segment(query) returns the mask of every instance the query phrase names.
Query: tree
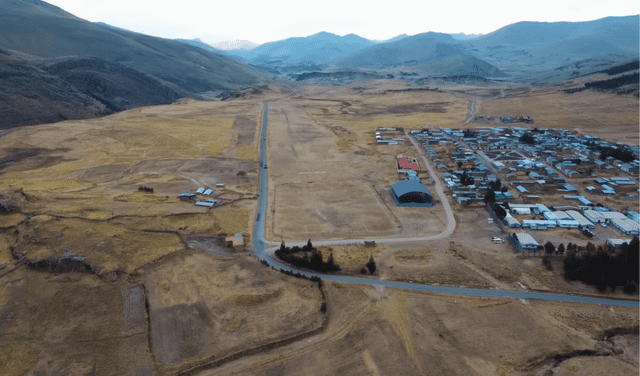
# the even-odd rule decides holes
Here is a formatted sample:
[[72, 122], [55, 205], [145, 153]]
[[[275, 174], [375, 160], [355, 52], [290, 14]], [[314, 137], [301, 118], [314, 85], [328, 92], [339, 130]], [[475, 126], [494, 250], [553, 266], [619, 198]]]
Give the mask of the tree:
[[376, 270], [376, 264], [372, 255], [371, 255], [369, 260], [366, 266], [370, 273], [371, 274], [373, 274]]
[[501, 180], [499, 179], [497, 179], [497, 180], [489, 182], [488, 187], [494, 191], [501, 190], [502, 186]]
[[458, 161], [457, 164], [458, 168], [461, 168], [463, 164], [463, 162], [462, 161]]
[[330, 268], [334, 267], [335, 263], [334, 260], [333, 253], [330, 253], [329, 258], [328, 256], [327, 264]]
[[309, 239], [307, 244], [303, 247], [303, 249], [305, 252], [309, 252], [312, 251], [313, 247], [311, 242], [310, 239]]
[[460, 179], [461, 184], [465, 186], [466, 186], [470, 185], [474, 183], [474, 179], [470, 176], [468, 175], [466, 169], [461, 176]]
[[484, 200], [485, 204], [495, 203], [496, 197], [495, 192], [491, 189], [489, 189], [486, 194], [485, 193]]
[[545, 252], [547, 255], [551, 255], [555, 250], [555, 247], [549, 240], [546, 244], [545, 242], [544, 248]]
[[563, 244], [561, 243], [558, 247], [556, 253], [562, 255], [564, 254], [565, 250], [565, 248]]
[[535, 139], [533, 137], [530, 133], [525, 133], [524, 135], [520, 137], [519, 141], [523, 143], [529, 144], [533, 144], [535, 143]]
[[506, 213], [505, 209], [501, 206], [495, 203], [488, 204], [494, 212], [498, 217], [501, 220], [506, 217]]

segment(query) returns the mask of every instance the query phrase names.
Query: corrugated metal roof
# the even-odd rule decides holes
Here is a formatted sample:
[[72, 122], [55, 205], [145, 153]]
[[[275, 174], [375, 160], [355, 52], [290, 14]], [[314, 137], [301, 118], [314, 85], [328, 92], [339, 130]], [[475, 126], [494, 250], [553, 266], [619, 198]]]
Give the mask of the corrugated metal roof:
[[398, 182], [393, 185], [391, 189], [392, 189], [398, 198], [408, 193], [415, 192], [427, 193], [431, 197], [433, 197], [429, 190], [423, 185], [419, 181], [411, 180], [403, 180]]

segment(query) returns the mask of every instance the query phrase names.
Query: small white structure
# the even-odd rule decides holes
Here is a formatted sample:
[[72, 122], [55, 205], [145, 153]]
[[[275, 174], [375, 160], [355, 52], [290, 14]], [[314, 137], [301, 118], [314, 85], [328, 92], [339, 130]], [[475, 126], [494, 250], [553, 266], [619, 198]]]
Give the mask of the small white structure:
[[217, 183], [216, 186], [218, 188], [224, 188], [224, 184], [222, 183]]
[[203, 194], [206, 195], [212, 195], [210, 194], [214, 191], [212, 189], [209, 189], [205, 190]]
[[198, 206], [208, 207], [212, 207], [216, 204], [214, 203], [203, 201], [198, 201], [194, 204]]
[[522, 223], [522, 227], [525, 228], [530, 228], [533, 230], [546, 230], [549, 228], [555, 228], [557, 225], [556, 221], [540, 220], [523, 220]]
[[205, 191], [205, 188], [198, 188], [196, 192], [196, 193], [201, 194]]
[[608, 239], [607, 238], [606, 243], [614, 248], [618, 248], [622, 246], [622, 244], [626, 243], [629, 244], [631, 243], [631, 239]]
[[510, 208], [511, 213], [518, 215], [529, 215], [531, 214], [531, 210], [528, 208]]

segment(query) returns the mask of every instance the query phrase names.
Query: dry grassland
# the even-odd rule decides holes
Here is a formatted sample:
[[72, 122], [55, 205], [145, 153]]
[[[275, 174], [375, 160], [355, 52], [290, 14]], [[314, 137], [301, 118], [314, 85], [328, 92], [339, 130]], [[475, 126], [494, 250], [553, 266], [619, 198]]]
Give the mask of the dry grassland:
[[639, 105], [637, 98], [586, 91], [572, 94], [566, 94], [553, 87], [534, 88], [528, 93], [508, 95], [504, 98], [496, 99], [484, 99], [476, 103], [476, 115], [484, 116], [505, 117], [531, 116], [535, 122], [529, 125], [519, 122], [517, 126], [547, 128], [561, 128], [591, 135], [614, 142], [620, 141], [629, 144], [638, 144]]
[[380, 256], [386, 249], [388, 245], [382, 244], [378, 244], [372, 247], [366, 247], [361, 244], [348, 244], [350, 245], [338, 246], [327, 246], [319, 247], [318, 250], [321, 251], [324, 259], [328, 258], [331, 253], [334, 257], [334, 263], [341, 267], [341, 274], [353, 274], [360, 273], [360, 270], [368, 263], [370, 256], [374, 256], [374, 261], [380, 260]]
[[[100, 119], [67, 122], [19, 129], [0, 138], [0, 193], [14, 195], [22, 212], [0, 217], [0, 368], [5, 374], [122, 375], [175, 374], [198, 366], [201, 375], [291, 375], [310, 374], [472, 375], [589, 374], [625, 374], [638, 369], [637, 334], [603, 339], [605, 330], [638, 328], [638, 309], [426, 294], [384, 288], [324, 283], [329, 320], [323, 332], [322, 295], [315, 282], [285, 276], [240, 253], [190, 251], [182, 239], [239, 232], [250, 235], [256, 200], [258, 170], [257, 137], [264, 97], [216, 103], [185, 100], [172, 105], [131, 110]], [[350, 236], [435, 234], [444, 228], [444, 215], [438, 202], [433, 208], [398, 208], [388, 191], [400, 178], [395, 169], [396, 154], [417, 155], [412, 145], [376, 146], [373, 133], [379, 127], [459, 126], [467, 118], [468, 102], [450, 94], [429, 92], [391, 93], [387, 89], [403, 89], [384, 80], [361, 90], [350, 87], [303, 88], [293, 99], [269, 98], [269, 203], [268, 228], [288, 239], [346, 237]], [[487, 223], [484, 208], [456, 208], [457, 230], [450, 239], [425, 243], [333, 247], [334, 260], [347, 273], [357, 273], [373, 254], [381, 279], [461, 286], [540, 289], [595, 294], [593, 288], [563, 281], [556, 261], [553, 272], [545, 271], [538, 259], [520, 259], [508, 244], [491, 244], [490, 236], [505, 237], [497, 225]], [[479, 111], [530, 107], [540, 112], [527, 112], [541, 128], [543, 121], [579, 121], [584, 111], [613, 106], [592, 93], [568, 95], [534, 90], [531, 99], [508, 97], [475, 104]], [[31, 262], [78, 255], [97, 272], [124, 271], [127, 278], [108, 278], [86, 273], [45, 273], [17, 263], [9, 248]], [[227, 186], [212, 195], [226, 204], [210, 210], [177, 199], [175, 195], [220, 182]], [[592, 119], [608, 119], [614, 130], [627, 132], [637, 108], [622, 100], [615, 111]], [[317, 334], [279, 347], [269, 344], [313, 331]], [[568, 98], [582, 98], [582, 110], [573, 109]], [[224, 362], [224, 358], [252, 348], [236, 361]], [[154, 186], [154, 193], [137, 192], [138, 185]], [[556, 101], [555, 110], [545, 113], [544, 104]], [[553, 118], [567, 109], [573, 115]], [[423, 183], [431, 179], [422, 172]]]
[[4, 303], [0, 298], [0, 367], [3, 375], [43, 374], [50, 375], [85, 375], [90, 374], [113, 375], [154, 374], [153, 360], [148, 352], [144, 300], [141, 287], [122, 280], [106, 284], [98, 277], [85, 273], [68, 274], [56, 276], [23, 268], [19, 269], [2, 279], [0, 292], [8, 294]]
[[[231, 103], [183, 101], [173, 105], [135, 109], [99, 119], [64, 122], [18, 129], [3, 136], [0, 148], [0, 192], [10, 193], [22, 188], [25, 197], [20, 204], [21, 213], [0, 217], [0, 227], [26, 230], [16, 245], [31, 261], [58, 257], [65, 252], [84, 257], [95, 268], [105, 271], [114, 270], [133, 271], [147, 263], [184, 248], [177, 233], [211, 235], [229, 233], [251, 234], [250, 217], [255, 208], [257, 189], [258, 129], [262, 107], [261, 99]], [[225, 189], [216, 189], [212, 197], [227, 205], [209, 210], [178, 199], [177, 194], [184, 192], [193, 192], [200, 186], [213, 187], [218, 181], [225, 184]], [[24, 218], [47, 214], [59, 219], [41, 222], [35, 227], [20, 223]], [[153, 186], [155, 193], [137, 192], [139, 185]], [[150, 230], [174, 232], [161, 234], [146, 233], [138, 230]], [[130, 225], [131, 231], [118, 223]], [[185, 220], [174, 221], [177, 215]], [[35, 236], [27, 241], [24, 236]]]
[[[442, 296], [401, 291], [377, 287], [363, 287], [326, 283], [330, 320], [326, 331], [308, 341], [303, 341], [266, 353], [246, 358], [244, 362], [225, 366], [203, 373], [203, 375], [224, 375], [228, 374], [257, 375], [341, 374], [358, 375], [378, 374], [429, 375], [519, 375], [542, 374], [552, 366], [564, 363], [554, 360], [556, 356], [569, 356], [567, 362], [579, 362], [585, 358], [603, 371], [608, 364], [619, 365], [622, 370], [638, 366], [637, 359], [629, 361], [615, 358], [605, 349], [611, 344], [602, 340], [601, 331], [617, 327], [632, 328], [638, 325], [637, 309], [616, 309], [615, 313], [605, 307], [528, 301], [524, 304], [515, 300]], [[566, 322], [555, 319], [555, 315], [564, 310], [583, 315], [578, 321], [601, 317], [602, 325], [583, 331], [575, 331]], [[570, 353], [591, 350], [596, 356], [574, 358]], [[621, 345], [615, 349], [633, 352], [633, 345]]]
[[175, 257], [145, 273], [150, 308], [151, 330], [154, 353], [163, 371], [172, 373], [218, 360], [236, 352], [254, 348], [319, 328], [323, 318], [320, 309], [322, 298], [316, 283], [303, 280], [295, 280], [257, 264], [252, 259], [239, 256], [228, 258], [217, 258], [197, 253]]
[[177, 234], [129, 230], [122, 225], [109, 223], [101, 221], [92, 221], [81, 219], [54, 218], [49, 216], [37, 216], [32, 218], [23, 225], [18, 227], [20, 235], [14, 245], [16, 251], [25, 257], [30, 262], [58, 259], [69, 256], [81, 256], [85, 262], [100, 272], [123, 271], [130, 273], [149, 263], [166, 255], [184, 250], [185, 246]]

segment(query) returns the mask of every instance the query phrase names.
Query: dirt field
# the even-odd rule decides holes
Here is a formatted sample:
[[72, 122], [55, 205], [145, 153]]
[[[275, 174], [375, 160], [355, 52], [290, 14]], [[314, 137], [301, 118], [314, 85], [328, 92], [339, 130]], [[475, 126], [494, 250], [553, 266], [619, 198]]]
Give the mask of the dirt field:
[[[301, 240], [316, 236], [327, 238], [349, 238], [349, 228], [345, 224], [351, 223], [351, 237], [365, 237], [380, 234], [395, 236], [403, 234], [436, 234], [444, 228], [444, 215], [437, 199], [433, 208], [418, 208], [398, 207], [389, 191], [391, 185], [407, 177], [396, 172], [396, 155], [416, 155], [416, 151], [408, 141], [393, 145], [381, 145], [375, 143], [375, 130], [380, 127], [403, 127], [407, 130], [436, 124], [444, 126], [465, 121], [466, 102], [450, 94], [431, 92], [407, 93], [403, 92], [369, 96], [355, 95], [351, 88], [321, 90], [311, 88], [298, 96], [283, 101], [272, 101], [269, 106], [268, 154], [270, 197], [270, 208], [275, 208], [267, 222], [268, 239]], [[429, 174], [422, 172], [418, 175], [427, 187], [431, 187]], [[298, 215], [302, 208], [306, 208], [306, 215]]]
[[276, 213], [274, 235], [278, 239], [305, 238], [317, 238], [321, 239], [332, 238], [362, 237], [372, 233], [383, 234], [394, 234], [400, 226], [385, 204], [380, 200], [375, 190], [364, 181], [350, 181], [345, 183], [340, 187], [314, 183], [305, 183], [281, 185], [276, 188]]

